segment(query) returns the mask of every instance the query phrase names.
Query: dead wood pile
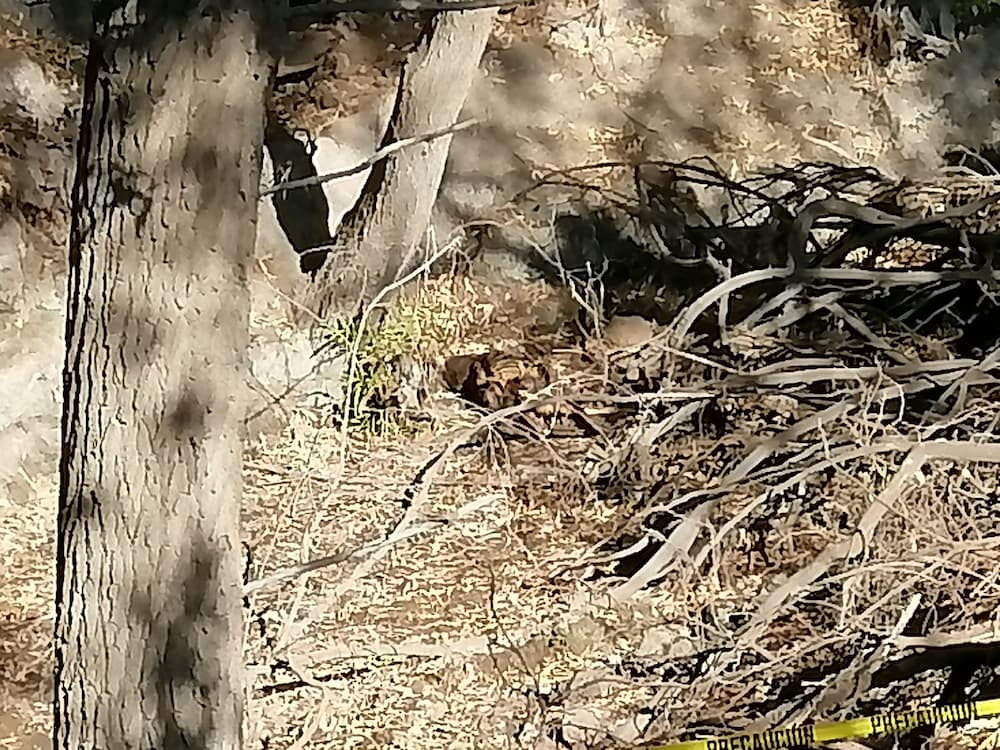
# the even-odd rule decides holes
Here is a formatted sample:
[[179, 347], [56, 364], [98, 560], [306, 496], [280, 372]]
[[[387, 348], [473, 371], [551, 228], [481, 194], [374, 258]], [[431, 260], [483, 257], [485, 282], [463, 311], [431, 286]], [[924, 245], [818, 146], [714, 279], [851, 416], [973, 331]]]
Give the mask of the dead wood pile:
[[[582, 471], [598, 499], [618, 502], [620, 523], [586, 554], [553, 575], [559, 580], [585, 578], [617, 604], [635, 605], [669, 591], [674, 607], [646, 633], [657, 642], [587, 675], [647, 687], [646, 701], [629, 725], [588, 734], [595, 744], [695, 736], [721, 729], [763, 729], [798, 720], [834, 719], [911, 705], [995, 697], [1000, 693], [997, 467], [1000, 455], [997, 429], [998, 310], [993, 259], [1000, 233], [1000, 183], [995, 177], [950, 173], [933, 182], [893, 184], [874, 171], [816, 164], [773, 170], [738, 183], [708, 164], [652, 164], [635, 167], [606, 164], [553, 173], [535, 187], [578, 188], [579, 201], [592, 209], [559, 219], [560, 253], [546, 262], [580, 303], [593, 344], [583, 348], [571, 377], [555, 378], [557, 346], [519, 369], [508, 354], [479, 355], [452, 385], [492, 413], [482, 425], [506, 421], [519, 436], [555, 441], [555, 414], [569, 415], [593, 443]], [[526, 388], [489, 385], [495, 372], [545, 371]], [[570, 679], [544, 697], [556, 725], [558, 703], [576, 717]], [[602, 328], [610, 317], [615, 325], [639, 320], [640, 336], [613, 341]], [[600, 189], [587, 179], [600, 171]]]

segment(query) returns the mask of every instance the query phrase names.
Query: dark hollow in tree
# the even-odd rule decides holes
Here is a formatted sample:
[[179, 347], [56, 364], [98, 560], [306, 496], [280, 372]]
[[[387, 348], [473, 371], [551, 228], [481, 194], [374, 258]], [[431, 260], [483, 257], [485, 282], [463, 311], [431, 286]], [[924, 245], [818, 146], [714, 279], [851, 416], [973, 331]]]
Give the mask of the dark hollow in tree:
[[[332, 241], [329, 229], [330, 208], [322, 186], [317, 184], [290, 191], [280, 190], [267, 198], [273, 202], [278, 222], [299, 258], [300, 267], [303, 272], [312, 273], [320, 268], [329, 252], [329, 247]], [[273, 179], [275, 183], [318, 176], [308, 148], [283, 126], [274, 115], [269, 115], [264, 139], [273, 163]]]

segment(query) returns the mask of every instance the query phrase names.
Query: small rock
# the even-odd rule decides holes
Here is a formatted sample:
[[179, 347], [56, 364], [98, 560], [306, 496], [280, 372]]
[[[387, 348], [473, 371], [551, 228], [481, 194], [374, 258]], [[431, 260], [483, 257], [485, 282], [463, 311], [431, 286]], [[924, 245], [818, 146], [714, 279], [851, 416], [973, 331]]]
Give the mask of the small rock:
[[607, 343], [617, 348], [626, 348], [639, 345], [651, 339], [656, 333], [656, 327], [654, 323], [639, 316], [614, 316], [604, 328], [604, 338]]

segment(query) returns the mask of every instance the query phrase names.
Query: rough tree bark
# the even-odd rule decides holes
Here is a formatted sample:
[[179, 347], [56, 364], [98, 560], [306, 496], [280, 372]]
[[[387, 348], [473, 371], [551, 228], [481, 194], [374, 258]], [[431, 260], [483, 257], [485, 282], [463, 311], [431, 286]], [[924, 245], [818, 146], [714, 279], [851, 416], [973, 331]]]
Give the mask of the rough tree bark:
[[[403, 149], [375, 165], [355, 206], [346, 214], [335, 239], [335, 248], [328, 256], [307, 293], [306, 306], [319, 315], [355, 313], [403, 271], [426, 230], [440, 186], [451, 142], [450, 136]], [[404, 64], [389, 125], [382, 145], [454, 124], [464, 104], [492, 30], [497, 8], [437, 14], [430, 17], [415, 48]]]
[[83, 115], [72, 204], [57, 569], [55, 748], [86, 748], [238, 748], [241, 743], [242, 702], [240, 506], [242, 407], [249, 307], [247, 268], [253, 252], [269, 59], [257, 42], [264, 0], [123, 0], [95, 4], [95, 29], [86, 69]]

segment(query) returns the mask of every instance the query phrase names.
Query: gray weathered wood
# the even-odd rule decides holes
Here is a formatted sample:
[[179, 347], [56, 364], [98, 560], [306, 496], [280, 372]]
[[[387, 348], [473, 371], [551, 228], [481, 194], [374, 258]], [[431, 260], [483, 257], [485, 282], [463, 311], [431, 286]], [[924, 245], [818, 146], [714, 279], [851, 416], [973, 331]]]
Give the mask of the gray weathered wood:
[[[441, 183], [451, 141], [451, 135], [404, 148], [375, 165], [356, 205], [345, 216], [337, 236], [334, 249], [319, 272], [305, 304], [321, 316], [331, 313], [349, 313], [368, 301], [406, 269], [407, 261], [425, 233]], [[470, 11], [437, 14], [430, 19], [415, 50], [409, 55], [401, 74], [395, 105], [383, 144], [452, 126], [461, 112], [492, 29], [496, 9]]]

